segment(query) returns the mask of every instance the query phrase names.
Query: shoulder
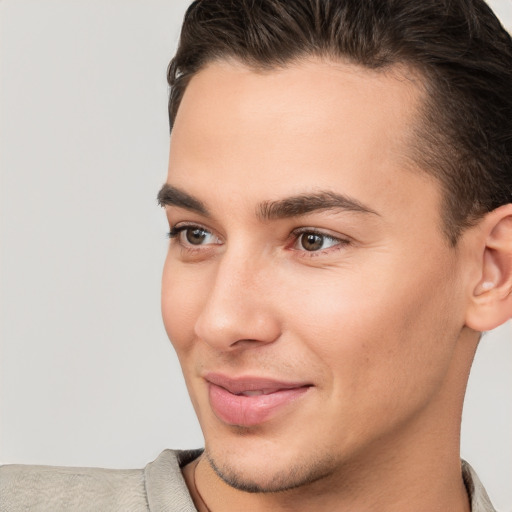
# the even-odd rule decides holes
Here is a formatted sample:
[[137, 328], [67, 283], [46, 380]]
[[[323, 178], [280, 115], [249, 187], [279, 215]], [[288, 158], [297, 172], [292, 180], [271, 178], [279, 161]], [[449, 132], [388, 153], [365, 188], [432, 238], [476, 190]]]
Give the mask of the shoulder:
[[62, 510], [147, 510], [145, 494], [144, 474], [143, 470], [114, 470], [94, 468], [75, 468], [40, 466], [8, 465], [0, 468], [0, 509], [8, 511], [29, 510], [39, 511]]
[[197, 456], [200, 451], [185, 451], [164, 450], [157, 459], [142, 469], [118, 470], [110, 469], [15, 465], [0, 466], [0, 510], [7, 512], [30, 511], [38, 512], [79, 511], [103, 511], [122, 512], [189, 510], [185, 507], [175, 509], [173, 502], [178, 506], [191, 502], [185, 483], [181, 475], [180, 467]]

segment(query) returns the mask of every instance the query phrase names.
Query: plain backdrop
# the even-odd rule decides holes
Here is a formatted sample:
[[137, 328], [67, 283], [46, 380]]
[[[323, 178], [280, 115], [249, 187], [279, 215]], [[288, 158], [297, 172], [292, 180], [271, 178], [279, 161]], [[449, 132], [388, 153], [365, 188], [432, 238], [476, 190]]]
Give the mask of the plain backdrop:
[[[0, 0], [0, 381], [0, 462], [115, 467], [142, 467], [166, 447], [189, 448], [202, 446], [201, 433], [188, 398], [177, 361], [161, 324], [159, 300], [160, 273], [167, 245], [165, 220], [154, 197], [166, 176], [168, 141], [166, 68], [175, 48], [180, 25], [188, 0]], [[499, 511], [512, 512], [512, 330], [509, 324], [484, 337], [472, 372], [463, 419], [462, 455], [477, 469]], [[491, 1], [506, 26], [512, 27], [512, 0]]]

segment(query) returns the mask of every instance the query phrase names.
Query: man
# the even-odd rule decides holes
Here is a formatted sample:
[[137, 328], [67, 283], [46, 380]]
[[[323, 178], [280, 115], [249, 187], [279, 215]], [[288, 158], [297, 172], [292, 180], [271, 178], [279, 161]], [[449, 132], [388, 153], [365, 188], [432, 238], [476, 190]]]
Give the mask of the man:
[[512, 308], [512, 41], [483, 1], [475, 0], [375, 1], [335, 0], [202, 0], [193, 3], [185, 16], [179, 50], [169, 66], [171, 142], [168, 179], [157, 197], [167, 212], [171, 239], [163, 276], [162, 305], [165, 326], [178, 356], [205, 439], [204, 452], [165, 452], [143, 471], [123, 471], [6, 467], [0, 488], [5, 510], [74, 508], [103, 510], [296, 511], [494, 511], [477, 475], [459, 456], [460, 419], [466, 383], [481, 333], [506, 322]]

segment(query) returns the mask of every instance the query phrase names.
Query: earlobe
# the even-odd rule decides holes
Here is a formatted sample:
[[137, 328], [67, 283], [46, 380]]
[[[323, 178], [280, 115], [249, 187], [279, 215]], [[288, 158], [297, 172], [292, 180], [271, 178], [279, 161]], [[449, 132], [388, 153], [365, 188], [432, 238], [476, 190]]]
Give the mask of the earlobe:
[[466, 325], [474, 330], [482, 332], [494, 329], [512, 317], [512, 204], [507, 204], [487, 214], [481, 222], [481, 227], [483, 231], [481, 257], [479, 265], [480, 270], [478, 282], [474, 285], [466, 320]]

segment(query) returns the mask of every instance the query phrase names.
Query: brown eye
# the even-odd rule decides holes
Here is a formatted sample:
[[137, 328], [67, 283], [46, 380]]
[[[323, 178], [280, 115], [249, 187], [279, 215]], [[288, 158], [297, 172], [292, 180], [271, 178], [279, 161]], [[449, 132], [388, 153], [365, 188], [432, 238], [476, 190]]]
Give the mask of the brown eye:
[[307, 251], [317, 251], [323, 248], [324, 242], [326, 237], [318, 234], [312, 233], [303, 233], [300, 238], [300, 243], [303, 249]]
[[190, 228], [185, 230], [185, 237], [187, 242], [193, 245], [201, 245], [205, 240], [209, 232], [201, 228]]

